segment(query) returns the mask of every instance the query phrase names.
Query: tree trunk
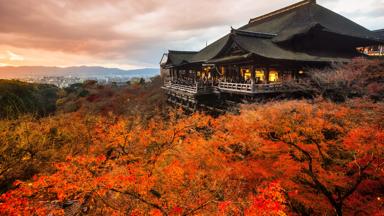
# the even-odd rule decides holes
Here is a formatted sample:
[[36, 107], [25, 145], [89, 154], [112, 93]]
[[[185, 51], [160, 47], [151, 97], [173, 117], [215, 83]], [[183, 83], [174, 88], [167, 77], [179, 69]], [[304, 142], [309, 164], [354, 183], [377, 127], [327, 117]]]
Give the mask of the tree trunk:
[[334, 207], [336, 211], [337, 216], [342, 216], [342, 204], [341, 203], [335, 206]]

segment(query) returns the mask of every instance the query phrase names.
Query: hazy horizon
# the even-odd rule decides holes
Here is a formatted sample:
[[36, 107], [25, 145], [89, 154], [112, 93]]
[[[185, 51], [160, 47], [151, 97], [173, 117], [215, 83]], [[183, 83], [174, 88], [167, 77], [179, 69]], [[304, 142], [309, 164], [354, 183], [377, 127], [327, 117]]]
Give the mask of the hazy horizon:
[[44, 66], [4, 66], [0, 68], [0, 79], [24, 79], [28, 78], [51, 77], [76, 77], [86, 79], [106, 77], [151, 77], [155, 76], [159, 74], [159, 68], [150, 68], [136, 69], [126, 70], [118, 68], [109, 68], [97, 66], [74, 66], [66, 67]]
[[[283, 0], [265, 1], [239, 0], [235, 2], [229, 0], [203, 1], [181, 1], [171, 0], [157, 1], [153, 0], [133, 1], [86, 0], [82, 1], [70, 0], [66, 1], [50, 0], [35, 1], [31, 0], [14, 0], [11, 5], [8, 1], [0, 0], [0, 18], [2, 25], [0, 32], [0, 66], [52, 66], [67, 67], [84, 65], [126, 69], [156, 68], [163, 53], [169, 49], [176, 50], [192, 50], [197, 51], [204, 48], [205, 44], [213, 42], [230, 31], [231, 26], [237, 28], [247, 23], [250, 18], [256, 17], [288, 5], [298, 2], [298, 0]], [[371, 30], [384, 28], [384, 0], [368, 0], [363, 2], [356, 0], [317, 0], [318, 4], [336, 12]]]
[[108, 69], [117, 69], [127, 71], [136, 70], [149, 69], [153, 69], [160, 70], [156, 67], [149, 67], [135, 68], [127, 69], [116, 67], [111, 67], [99, 65], [70, 65], [66, 66], [48, 65], [0, 65], [0, 68], [13, 68], [34, 67], [53, 68], [58, 68], [62, 69], [69, 68], [79, 68], [83, 67], [94, 68], [99, 68], [97, 67]]

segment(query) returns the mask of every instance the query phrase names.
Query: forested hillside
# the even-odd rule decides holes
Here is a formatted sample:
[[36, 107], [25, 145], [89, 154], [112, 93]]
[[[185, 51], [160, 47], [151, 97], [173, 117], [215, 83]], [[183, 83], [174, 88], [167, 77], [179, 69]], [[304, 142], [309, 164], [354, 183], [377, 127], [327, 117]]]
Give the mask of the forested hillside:
[[164, 96], [161, 89], [163, 83], [160, 77], [153, 77], [149, 82], [144, 82], [144, 80], [139, 80], [135, 82], [130, 82], [126, 85], [122, 86], [108, 85], [100, 85], [95, 81], [90, 80], [80, 84], [75, 84], [67, 88], [63, 89], [59, 92], [59, 98], [57, 102], [58, 113], [78, 112], [90, 114], [98, 114], [105, 115], [109, 113], [113, 113], [119, 115], [132, 115], [147, 116], [148, 119], [154, 114], [164, 112], [167, 108]]
[[[42, 118], [31, 116], [0, 120], [0, 206], [0, 215], [216, 215], [384, 215], [384, 104], [382, 100], [382, 62], [356, 63], [331, 69], [323, 77], [315, 76], [310, 84], [319, 91], [314, 91], [315, 98], [311, 100], [272, 100], [257, 104], [241, 105], [240, 114], [224, 114], [216, 117], [203, 113], [189, 114], [166, 105], [160, 88], [161, 80], [157, 77], [150, 83], [133, 83], [126, 87], [102, 86], [90, 82], [60, 90], [56, 114]], [[365, 74], [370, 71], [373, 77], [368, 79], [352, 75], [348, 82], [339, 82], [341, 70], [354, 67], [355, 74]], [[337, 75], [333, 83], [329, 77]], [[342, 88], [329, 88], [341, 84]], [[322, 81], [328, 85], [325, 89]]]
[[57, 94], [58, 88], [54, 87], [56, 86], [41, 84], [30, 84], [18, 81], [12, 80], [0, 80], [0, 118], [14, 118], [27, 113], [32, 114], [37, 116], [41, 116], [46, 115], [55, 111], [56, 107]]

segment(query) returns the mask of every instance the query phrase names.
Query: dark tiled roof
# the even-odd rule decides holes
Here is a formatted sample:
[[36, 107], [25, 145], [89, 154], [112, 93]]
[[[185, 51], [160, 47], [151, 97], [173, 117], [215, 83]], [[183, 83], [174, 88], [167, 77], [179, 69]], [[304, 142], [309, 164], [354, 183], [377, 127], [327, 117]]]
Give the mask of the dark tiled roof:
[[184, 64], [190, 63], [190, 59], [196, 54], [199, 52], [191, 51], [181, 51], [169, 50], [168, 55], [168, 59], [166, 65], [170, 65], [177, 66]]

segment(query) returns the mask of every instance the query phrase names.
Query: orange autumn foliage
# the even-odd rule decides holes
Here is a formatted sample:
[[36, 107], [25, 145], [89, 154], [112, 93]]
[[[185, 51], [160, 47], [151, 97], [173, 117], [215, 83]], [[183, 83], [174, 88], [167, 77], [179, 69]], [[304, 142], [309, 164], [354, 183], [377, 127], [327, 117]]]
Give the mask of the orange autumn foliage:
[[225, 114], [217, 118], [202, 114], [186, 115], [178, 111], [156, 117], [144, 122], [139, 118], [110, 115], [91, 118], [84, 130], [89, 139], [82, 144], [84, 151], [68, 152], [66, 158], [53, 163], [54, 171], [39, 174], [30, 180], [14, 182], [15, 188], [0, 196], [0, 215], [45, 215], [49, 213], [60, 215], [71, 211], [91, 215], [240, 215], [345, 214], [364, 213], [368, 215], [378, 214], [383, 211], [384, 184], [383, 173], [384, 120], [383, 105], [354, 101], [341, 105], [325, 102], [314, 104], [303, 101], [274, 102], [263, 105], [243, 107], [240, 115]]

